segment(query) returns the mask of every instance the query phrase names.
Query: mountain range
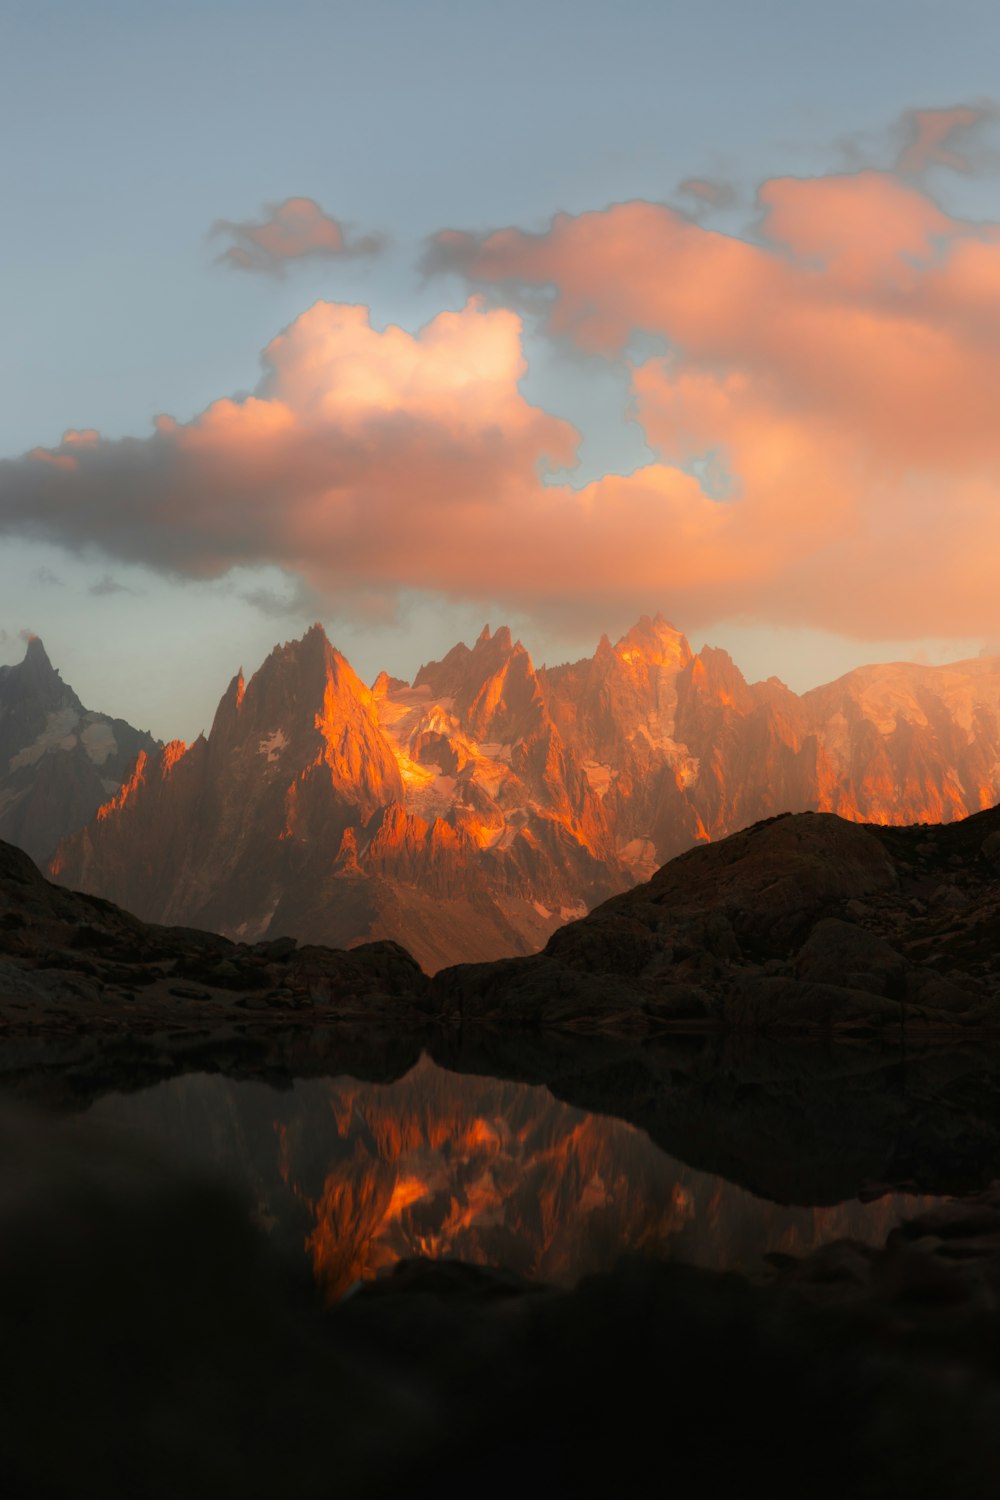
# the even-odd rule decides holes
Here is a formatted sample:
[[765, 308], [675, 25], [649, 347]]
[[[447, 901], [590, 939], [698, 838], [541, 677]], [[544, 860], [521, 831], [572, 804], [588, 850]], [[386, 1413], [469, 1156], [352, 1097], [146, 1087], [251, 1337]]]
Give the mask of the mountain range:
[[426, 969], [534, 951], [559, 926], [641, 881], [682, 851], [781, 812], [816, 810], [873, 823], [949, 822], [1000, 801], [1000, 658], [980, 658], [945, 667], [893, 664], [863, 668], [799, 696], [775, 678], [749, 684], [724, 650], [697, 651], [666, 620], [643, 618], [614, 645], [605, 636], [592, 657], [561, 666], [538, 667], [505, 627], [454, 648], [407, 683], [382, 673], [369, 688], [316, 625], [301, 639], [276, 648], [248, 683], [238, 672], [220, 701], [210, 733], [190, 745], [143, 742], [133, 766], [87, 824], [64, 838], [49, 866], [53, 879], [124, 905], [146, 920], [204, 926], [250, 942], [283, 934], [338, 947], [385, 937], [404, 943]]
[[87, 709], [54, 669], [39, 638], [31, 636], [23, 660], [17, 665], [0, 667], [0, 838], [20, 846], [39, 863], [47, 863], [60, 839], [90, 821], [131, 770], [139, 754], [156, 755], [159, 742], [120, 719]]

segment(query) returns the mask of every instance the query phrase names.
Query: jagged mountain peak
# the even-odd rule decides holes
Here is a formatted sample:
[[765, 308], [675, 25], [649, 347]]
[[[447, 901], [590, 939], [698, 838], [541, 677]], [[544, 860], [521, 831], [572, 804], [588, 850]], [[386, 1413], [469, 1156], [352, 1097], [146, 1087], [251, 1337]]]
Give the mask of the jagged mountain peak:
[[739, 714], [750, 714], [755, 704], [755, 698], [741, 672], [727, 651], [706, 645], [691, 659], [687, 679], [690, 690], [702, 700], [721, 710], [732, 710]]
[[332, 683], [338, 691], [346, 691], [364, 703], [370, 702], [372, 692], [356, 673], [348, 660], [330, 641], [322, 625], [316, 623], [301, 637], [276, 647], [246, 685], [244, 695], [247, 709], [259, 694], [271, 695], [278, 688], [292, 699], [290, 706], [309, 706], [317, 696], [322, 701]]
[[54, 670], [41, 638], [32, 633], [27, 636], [26, 649], [24, 661], [42, 664], [50, 670]]
[[510, 632], [510, 625], [498, 625], [495, 631], [490, 630], [489, 625], [483, 625], [475, 640], [474, 652], [481, 646], [490, 646], [501, 651], [509, 651], [516, 646], [520, 646], [520, 639], [515, 642]]
[[454, 700], [460, 712], [465, 711], [481, 693], [484, 685], [512, 659], [523, 658], [522, 665], [533, 671], [528, 654], [520, 641], [514, 641], [508, 625], [500, 626], [494, 634], [486, 624], [471, 650], [463, 641], [452, 648], [441, 661], [427, 663], [421, 667], [413, 681], [413, 688], [426, 687], [434, 698], [449, 698]]
[[409, 686], [405, 679], [399, 678], [391, 675], [383, 669], [377, 676], [372, 684], [371, 691], [374, 699], [384, 699], [388, 694], [402, 690], [407, 690]]
[[385, 783], [396, 789], [399, 780], [392, 754], [378, 727], [377, 692], [367, 686], [340, 651], [331, 644], [322, 626], [317, 624], [300, 637], [276, 647], [247, 682], [239, 672], [220, 701], [209, 738], [210, 758], [222, 775], [235, 754], [251, 780], [257, 766], [266, 766], [266, 779], [284, 781], [311, 765], [325, 762], [335, 782], [343, 788], [354, 783], [359, 799], [367, 806]]
[[507, 742], [532, 732], [545, 712], [534, 666], [522, 643], [513, 639], [509, 627], [501, 626], [492, 635], [487, 625], [471, 650], [463, 644], [454, 648], [441, 662], [423, 666], [414, 681], [414, 688], [427, 688], [433, 698], [447, 702], [467, 733], [477, 740]]
[[661, 614], [657, 613], [654, 617], [644, 615], [622, 636], [613, 649], [620, 659], [634, 661], [640, 659], [648, 665], [672, 667], [680, 670], [692, 659], [692, 651], [686, 636], [667, 621]]
[[[643, 615], [614, 644], [604, 635], [591, 658], [540, 670], [507, 627], [489, 628], [422, 667], [411, 686], [384, 672], [367, 688], [317, 623], [299, 639], [277, 647], [249, 681], [233, 677], [208, 744], [162, 754], [131, 801], [75, 839], [62, 868], [65, 883], [135, 904], [141, 895], [144, 916], [221, 927], [240, 937], [282, 932], [347, 943], [380, 934], [412, 944], [427, 963], [513, 951], [540, 942], [554, 925], [690, 846], [787, 809], [835, 810], [858, 820], [897, 821], [959, 816], [1000, 796], [1000, 671], [996, 662], [866, 669], [841, 683], [800, 697], [774, 681], [749, 685], [726, 651], [705, 647], [694, 656], [686, 637], [661, 615]], [[44, 744], [63, 743], [64, 721], [54, 713]]]
[[22, 662], [0, 668], [0, 835], [22, 847], [35, 859], [47, 859], [61, 838], [83, 826], [121, 783], [140, 752], [153, 753], [157, 742], [122, 720], [88, 710], [52, 664], [39, 636], [30, 636]]
[[0, 690], [7, 706], [34, 700], [40, 708], [51, 709], [66, 705], [82, 711], [82, 705], [71, 688], [63, 682], [59, 673], [53, 666], [40, 637], [31, 634], [27, 640], [25, 654], [21, 662], [10, 666], [0, 667]]

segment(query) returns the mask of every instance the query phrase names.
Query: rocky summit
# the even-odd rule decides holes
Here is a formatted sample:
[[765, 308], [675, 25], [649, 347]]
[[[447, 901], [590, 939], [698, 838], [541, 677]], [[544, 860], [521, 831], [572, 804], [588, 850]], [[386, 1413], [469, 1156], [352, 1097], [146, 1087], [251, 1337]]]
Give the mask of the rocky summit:
[[614, 644], [604, 637], [593, 657], [559, 667], [538, 667], [507, 629], [484, 630], [473, 646], [459, 644], [407, 683], [382, 673], [369, 688], [316, 626], [302, 639], [277, 648], [248, 683], [239, 672], [222, 698], [209, 736], [142, 752], [121, 788], [107, 798], [89, 825], [63, 842], [49, 867], [54, 879], [123, 904], [150, 921], [199, 925], [250, 943], [289, 932], [303, 941], [341, 946], [378, 939], [398, 940], [431, 972], [454, 963], [532, 953], [565, 923], [650, 876], [672, 857], [780, 812], [820, 811], [870, 823], [951, 822], [1000, 800], [1000, 661], [989, 657], [937, 668], [900, 664], [865, 668], [799, 697], [775, 679], [749, 684], [724, 651], [694, 651], [681, 633], [661, 618], [644, 618]]
[[0, 838], [14, 842], [41, 863], [48, 860], [60, 839], [87, 824], [131, 771], [138, 755], [154, 756], [159, 746], [149, 734], [136, 730], [123, 720], [87, 709], [53, 667], [40, 638], [30, 637], [24, 658], [17, 666], [0, 666]]

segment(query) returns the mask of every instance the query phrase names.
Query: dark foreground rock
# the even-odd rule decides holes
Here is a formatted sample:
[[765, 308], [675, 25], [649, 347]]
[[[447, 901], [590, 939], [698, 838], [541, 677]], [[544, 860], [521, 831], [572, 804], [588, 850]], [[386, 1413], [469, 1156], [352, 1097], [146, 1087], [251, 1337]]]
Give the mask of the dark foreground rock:
[[994, 809], [957, 824], [896, 829], [856, 826], [830, 814], [801, 814], [772, 819], [719, 842], [693, 849], [664, 866], [648, 883], [613, 899], [555, 933], [539, 955], [490, 965], [461, 965], [437, 975], [434, 994], [465, 1021], [636, 1033], [700, 1027], [738, 1032], [820, 1032], [940, 1031], [1000, 1028], [1000, 810]]
[[18, 850], [0, 844], [0, 1016], [10, 1027], [124, 1025], [132, 1032], [170, 1021], [196, 1027], [277, 1017], [375, 1023], [392, 1027], [478, 1025], [651, 1036], [678, 1030], [786, 1034], [925, 1035], [1000, 1031], [1000, 808], [959, 823], [903, 829], [859, 826], [828, 814], [787, 815], [685, 853], [662, 868], [652, 879], [557, 931], [536, 956], [448, 968], [429, 981], [405, 949], [386, 941], [347, 950], [298, 945], [288, 937], [248, 945], [192, 929], [147, 925], [108, 903], [50, 885]]
[[5, 1358], [0, 1438], [6, 1494], [57, 1497], [269, 1496], [304, 1492], [389, 1497], [634, 1494], [657, 1482], [713, 1494], [764, 1491], [775, 1496], [992, 1496], [1000, 1475], [998, 1194], [992, 1193], [903, 1227], [881, 1251], [840, 1243], [805, 1261], [783, 1261], [763, 1283], [638, 1262], [560, 1293], [459, 1264], [409, 1263], [328, 1312], [250, 1227], [244, 1209], [210, 1183], [183, 1178], [142, 1149], [21, 1115], [0, 1116], [0, 1320]]
[[312, 1022], [331, 1017], [406, 1025], [427, 1023], [429, 982], [406, 950], [391, 942], [369, 943], [348, 951], [298, 944], [288, 937], [248, 945], [194, 929], [147, 924], [105, 900], [66, 890], [45, 880], [29, 858], [11, 845], [0, 843], [0, 1020], [7, 1029], [36, 1035], [42, 1026], [49, 1038], [91, 1027], [122, 1028], [136, 1035], [169, 1023], [199, 1029], [300, 1013]]

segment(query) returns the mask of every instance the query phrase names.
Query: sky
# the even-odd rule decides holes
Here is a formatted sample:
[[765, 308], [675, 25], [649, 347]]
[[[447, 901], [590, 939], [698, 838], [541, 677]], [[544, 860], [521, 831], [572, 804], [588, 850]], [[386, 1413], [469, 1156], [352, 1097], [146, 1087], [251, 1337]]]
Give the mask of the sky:
[[489, 623], [509, 622], [539, 662], [571, 659], [658, 609], [694, 641], [726, 647], [749, 678], [777, 675], [800, 691], [870, 660], [955, 660], [1000, 648], [997, 379], [1000, 375], [1000, 121], [993, 97], [1000, 14], [992, 0], [754, 0], [486, 3], [415, 0], [315, 3], [0, 0], [0, 662], [18, 661], [32, 631], [86, 703], [171, 739], [206, 729], [229, 678], [317, 619], [368, 681], [383, 667], [403, 677]]

